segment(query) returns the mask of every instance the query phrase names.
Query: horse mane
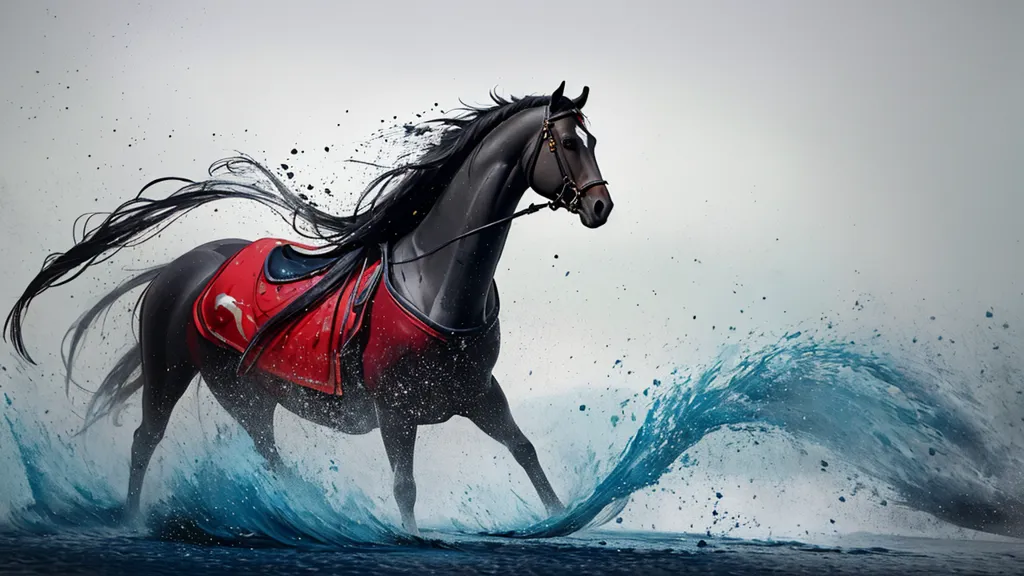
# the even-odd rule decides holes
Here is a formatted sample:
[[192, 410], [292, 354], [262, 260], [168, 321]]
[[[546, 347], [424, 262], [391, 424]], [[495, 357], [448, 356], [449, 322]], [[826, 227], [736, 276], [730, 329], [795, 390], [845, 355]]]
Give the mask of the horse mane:
[[[462, 115], [428, 120], [427, 124], [440, 125], [440, 139], [426, 147], [423, 153], [413, 162], [386, 171], [372, 180], [360, 196], [355, 213], [350, 218], [351, 226], [344, 227], [352, 231], [343, 237], [323, 238], [343, 246], [354, 242], [376, 244], [397, 239], [411, 232], [422, 221], [473, 149], [495, 128], [518, 113], [528, 109], [548, 105], [551, 96], [502, 97], [491, 91], [492, 106], [470, 106], [463, 103]], [[372, 198], [369, 211], [358, 212], [368, 198]]]

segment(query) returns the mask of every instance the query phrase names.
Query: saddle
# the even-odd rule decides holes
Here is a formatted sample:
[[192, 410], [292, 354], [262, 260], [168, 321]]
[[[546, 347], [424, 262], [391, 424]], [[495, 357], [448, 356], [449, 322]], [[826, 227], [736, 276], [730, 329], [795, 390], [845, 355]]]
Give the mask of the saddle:
[[341, 257], [315, 250], [307, 250], [303, 247], [291, 244], [281, 244], [273, 247], [266, 258], [264, 268], [264, 274], [268, 282], [275, 283], [286, 283], [311, 277], [325, 270]]
[[[342, 287], [296, 319], [265, 347], [256, 359], [255, 368], [294, 383], [330, 394], [342, 395], [341, 353], [360, 340], [364, 383], [368, 389], [374, 389], [385, 369], [406, 354], [420, 352], [433, 341], [445, 341], [444, 336], [401, 302], [391, 290], [380, 259], [371, 262], [368, 257], [349, 277]], [[255, 240], [221, 265], [195, 302], [192, 310], [197, 331], [206, 340], [241, 353], [245, 351], [257, 331], [273, 316], [321, 280], [338, 257], [317, 252], [315, 248], [274, 238]], [[364, 340], [355, 338], [368, 324], [370, 332]]]

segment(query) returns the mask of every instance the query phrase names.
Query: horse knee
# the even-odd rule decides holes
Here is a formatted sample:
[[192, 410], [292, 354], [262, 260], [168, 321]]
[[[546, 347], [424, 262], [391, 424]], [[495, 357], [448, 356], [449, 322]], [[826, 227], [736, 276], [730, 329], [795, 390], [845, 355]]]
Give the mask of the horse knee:
[[529, 440], [524, 437], [514, 442], [508, 444], [507, 447], [516, 461], [520, 462], [536, 460], [537, 458], [537, 453], [535, 448]]
[[396, 475], [394, 482], [393, 492], [396, 500], [403, 515], [411, 512], [415, 504], [417, 493], [417, 488], [414, 480], [411, 476], [401, 475]]
[[143, 421], [135, 431], [133, 437], [134, 445], [138, 446], [142, 445], [149, 446], [154, 446], [160, 442], [163, 438], [166, 426], [155, 426]]
[[397, 498], [407, 498], [415, 501], [416, 493], [416, 486], [414, 478], [410, 475], [400, 474], [396, 474], [394, 482], [394, 492]]

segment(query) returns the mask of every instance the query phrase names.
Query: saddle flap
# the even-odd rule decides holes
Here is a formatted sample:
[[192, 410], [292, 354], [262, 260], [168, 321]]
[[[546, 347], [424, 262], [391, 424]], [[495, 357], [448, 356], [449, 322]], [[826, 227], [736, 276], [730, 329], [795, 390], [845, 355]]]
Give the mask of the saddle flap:
[[[264, 347], [256, 360], [256, 368], [296, 383], [328, 393], [341, 394], [340, 351], [361, 328], [367, 300], [358, 298], [379, 280], [380, 261], [358, 268], [340, 288], [303, 314]], [[196, 324], [202, 337], [240, 352], [245, 351], [257, 331], [274, 315], [322, 279], [326, 268], [318, 275], [282, 284], [268, 283], [265, 273], [266, 254], [282, 244], [274, 239], [263, 239], [255, 242], [238, 253], [216, 273], [195, 303]]]

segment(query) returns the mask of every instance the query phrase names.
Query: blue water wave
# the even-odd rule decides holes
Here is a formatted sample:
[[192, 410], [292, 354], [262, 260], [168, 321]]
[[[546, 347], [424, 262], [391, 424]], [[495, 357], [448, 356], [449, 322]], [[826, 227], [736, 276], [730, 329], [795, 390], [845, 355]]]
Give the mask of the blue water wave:
[[7, 526], [0, 524], [0, 533], [46, 534], [71, 530], [91, 534], [152, 536], [205, 543], [310, 547], [402, 543], [410, 539], [375, 516], [373, 503], [354, 489], [337, 490], [330, 498], [325, 487], [289, 469], [270, 472], [246, 436], [219, 433], [209, 455], [190, 466], [174, 471], [167, 485], [166, 494], [142, 518], [128, 520], [123, 513], [123, 487], [112, 487], [87, 458], [77, 458], [74, 443], [51, 437], [42, 425], [26, 425], [17, 413], [4, 416], [19, 452], [32, 502], [13, 513]]
[[[505, 533], [513, 537], [556, 537], [606, 522], [630, 495], [656, 483], [684, 453], [710, 434], [725, 427], [767, 431], [769, 427], [836, 452], [867, 475], [887, 483], [903, 495], [905, 505], [963, 527], [1024, 537], [1024, 499], [1001, 489], [1000, 480], [1022, 466], [1020, 455], [1012, 454], [999, 442], [999, 436], [965, 407], [965, 400], [940, 387], [933, 374], [897, 368], [893, 358], [861, 351], [850, 342], [821, 342], [797, 332], [755, 353], [737, 358], [738, 346], [726, 351], [712, 366], [695, 376], [673, 373], [671, 382], [661, 385], [644, 422], [621, 455], [614, 469], [581, 501], [572, 504], [564, 515]], [[943, 454], [945, 465], [939, 468], [934, 462], [934, 455]]]
[[[884, 355], [864, 351], [848, 342], [822, 341], [797, 333], [759, 350], [744, 352], [737, 345], [725, 351], [710, 367], [690, 373], [675, 371], [657, 383], [645, 419], [607, 471], [591, 478], [591, 488], [578, 491], [562, 516], [535, 522], [521, 520], [491, 533], [522, 538], [563, 536], [610, 521], [620, 513], [633, 493], [655, 484], [676, 466], [685, 464], [685, 453], [711, 434], [723, 430], [783, 434], [833, 451], [865, 474], [891, 486], [902, 495], [903, 504], [961, 526], [1010, 535], [1023, 535], [1024, 506], [1019, 495], [1008, 492], [1006, 479], [1024, 463], [999, 441], [998, 434], [971, 409], [970, 398], [952, 391], [924, 367], [907, 367]], [[370, 499], [351, 486], [325, 486], [294, 471], [268, 472], [244, 434], [219, 434], [208, 455], [175, 469], [160, 500], [151, 506], [142, 525], [124, 526], [119, 515], [123, 487], [113, 487], [86, 459], [76, 456], [75, 442], [52, 437], [45, 428], [7, 403], [4, 415], [25, 472], [31, 504], [15, 507], [0, 532], [40, 534], [71, 530], [104, 531], [213, 543], [307, 547], [405, 543], [410, 541]]]

